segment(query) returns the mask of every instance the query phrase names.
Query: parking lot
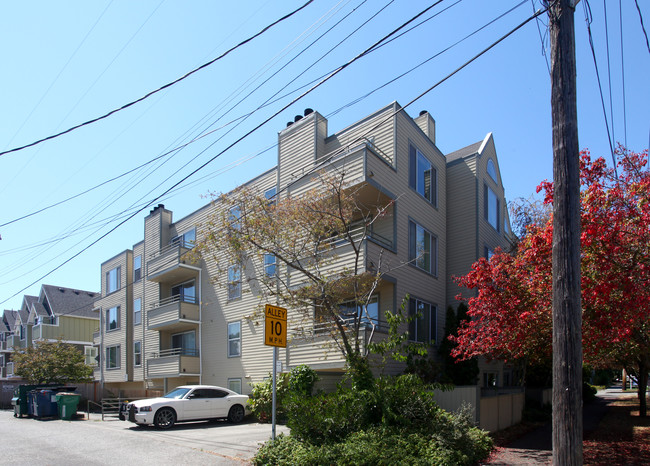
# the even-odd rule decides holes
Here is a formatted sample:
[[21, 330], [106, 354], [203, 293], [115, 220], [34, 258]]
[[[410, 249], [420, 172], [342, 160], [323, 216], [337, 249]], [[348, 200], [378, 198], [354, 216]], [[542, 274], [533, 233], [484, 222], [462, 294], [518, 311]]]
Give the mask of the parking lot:
[[[4, 448], [1, 464], [17, 465], [36, 464], [96, 465], [153, 464], [206, 464], [235, 465], [248, 464], [259, 445], [271, 438], [271, 425], [245, 421], [241, 424], [234, 425], [225, 421], [178, 424], [168, 431], [139, 427], [129, 422], [114, 420], [102, 421], [99, 414], [91, 414], [89, 420], [64, 421], [59, 419], [43, 420], [13, 417], [13, 411], [1, 410], [0, 415], [0, 436], [7, 441], [11, 440], [12, 448]], [[278, 426], [277, 433], [288, 432], [286, 427]]]

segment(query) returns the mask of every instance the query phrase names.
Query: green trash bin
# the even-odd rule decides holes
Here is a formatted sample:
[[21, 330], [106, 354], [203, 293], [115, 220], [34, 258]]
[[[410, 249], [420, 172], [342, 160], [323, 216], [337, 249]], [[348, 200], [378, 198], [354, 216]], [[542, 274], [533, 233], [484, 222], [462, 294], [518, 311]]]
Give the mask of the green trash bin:
[[76, 413], [77, 409], [81, 396], [81, 395], [74, 393], [61, 392], [56, 395], [56, 399], [58, 407], [58, 413], [60, 418], [64, 420], [71, 420]]

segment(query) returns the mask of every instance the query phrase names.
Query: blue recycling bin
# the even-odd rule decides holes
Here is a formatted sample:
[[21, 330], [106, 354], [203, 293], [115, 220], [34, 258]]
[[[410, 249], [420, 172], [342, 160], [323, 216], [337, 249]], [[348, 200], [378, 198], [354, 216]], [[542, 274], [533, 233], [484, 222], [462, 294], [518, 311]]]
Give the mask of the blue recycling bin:
[[47, 417], [56, 417], [58, 414], [58, 406], [56, 398], [56, 391], [44, 389], [46, 390], [36, 390], [34, 396], [34, 404], [33, 415], [38, 418]]

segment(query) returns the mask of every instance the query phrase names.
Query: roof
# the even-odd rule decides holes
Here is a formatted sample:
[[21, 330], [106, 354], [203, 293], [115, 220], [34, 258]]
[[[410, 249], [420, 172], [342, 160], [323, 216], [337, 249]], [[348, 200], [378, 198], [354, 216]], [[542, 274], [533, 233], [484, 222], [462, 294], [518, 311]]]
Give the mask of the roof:
[[4, 310], [4, 319], [2, 320], [5, 320], [10, 331], [13, 331], [15, 326], [16, 321], [18, 317], [18, 311], [10, 310]]
[[29, 316], [29, 311], [26, 309], [19, 309], [21, 310], [17, 311], [19, 316], [22, 323], [27, 323]]
[[24, 295], [23, 300], [23, 304], [25, 305], [25, 309], [29, 310], [32, 304], [38, 302], [39, 299], [38, 296]]
[[99, 297], [99, 293], [49, 285], [42, 285], [41, 294], [45, 294], [51, 310], [54, 315], [67, 315], [83, 317], [97, 318], [97, 313], [93, 311], [94, 303]]
[[476, 154], [480, 148], [484, 141], [482, 140], [450, 153], [446, 155], [446, 159], [448, 163], [452, 161], [464, 158], [468, 156]]
[[39, 302], [33, 303], [32, 308], [36, 315], [41, 316], [49, 316], [49, 314], [45, 308], [42, 303]]

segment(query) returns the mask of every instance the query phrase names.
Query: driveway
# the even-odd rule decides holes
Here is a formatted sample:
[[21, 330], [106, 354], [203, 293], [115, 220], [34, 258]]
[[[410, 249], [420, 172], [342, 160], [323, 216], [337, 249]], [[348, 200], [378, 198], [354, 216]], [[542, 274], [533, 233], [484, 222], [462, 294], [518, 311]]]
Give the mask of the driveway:
[[[138, 427], [129, 422], [114, 420], [101, 421], [101, 415], [91, 414], [90, 420], [63, 421], [58, 419], [42, 420], [13, 417], [13, 411], [1, 410], [0, 415], [0, 437], [11, 442], [12, 447], [3, 449], [1, 461], [3, 465], [52, 464], [81, 465], [120, 465], [129, 464], [150, 465], [171, 464], [178, 465], [203, 464], [236, 465], [248, 464], [261, 444], [271, 438], [271, 425], [250, 422], [234, 425], [221, 421], [210, 423], [202, 422], [179, 424], [166, 431]], [[286, 427], [278, 426], [276, 433], [289, 432]]]

